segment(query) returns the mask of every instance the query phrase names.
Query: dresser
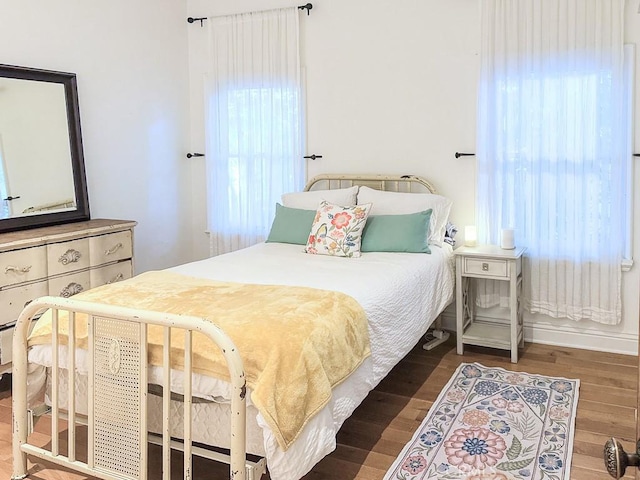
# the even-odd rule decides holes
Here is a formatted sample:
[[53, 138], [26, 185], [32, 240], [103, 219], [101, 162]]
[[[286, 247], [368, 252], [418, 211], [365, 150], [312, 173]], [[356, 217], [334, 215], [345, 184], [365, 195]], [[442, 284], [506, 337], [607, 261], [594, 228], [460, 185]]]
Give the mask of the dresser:
[[118, 220], [97, 219], [87, 221], [0, 234], [0, 370], [10, 365], [13, 328], [19, 314], [25, 305], [36, 298], [47, 295], [69, 297], [90, 288], [130, 278], [133, 274], [133, 229], [137, 222]]

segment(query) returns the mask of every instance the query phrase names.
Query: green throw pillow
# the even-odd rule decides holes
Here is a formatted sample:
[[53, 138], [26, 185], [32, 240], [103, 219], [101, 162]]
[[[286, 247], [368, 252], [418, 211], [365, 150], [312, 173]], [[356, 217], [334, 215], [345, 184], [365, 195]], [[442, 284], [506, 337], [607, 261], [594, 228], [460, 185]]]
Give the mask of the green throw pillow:
[[275, 217], [269, 234], [266, 242], [273, 242], [306, 245], [316, 213], [316, 210], [307, 210], [285, 207], [277, 202]]
[[428, 243], [429, 227], [432, 208], [428, 210], [412, 214], [390, 215], [375, 215], [368, 218], [363, 234], [361, 248], [361, 252], [397, 252], [420, 253], [431, 253]]

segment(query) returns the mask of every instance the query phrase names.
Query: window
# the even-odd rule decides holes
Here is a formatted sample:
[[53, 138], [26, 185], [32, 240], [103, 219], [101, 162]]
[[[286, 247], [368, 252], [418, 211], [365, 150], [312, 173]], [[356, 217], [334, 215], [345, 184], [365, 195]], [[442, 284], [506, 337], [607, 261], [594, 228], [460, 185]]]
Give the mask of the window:
[[208, 223], [212, 256], [245, 247], [266, 239], [275, 211], [275, 205], [283, 193], [301, 190], [304, 184], [305, 170], [302, 148], [301, 76], [299, 54], [299, 20], [297, 7], [212, 18], [208, 23], [210, 40], [211, 68], [205, 82], [207, 163]]
[[[299, 182], [294, 181], [295, 164], [301, 163], [300, 158], [290, 158], [291, 139], [300, 138], [299, 122], [290, 120], [298, 118], [299, 102], [298, 90], [294, 88], [264, 88], [233, 89], [227, 96], [228, 108], [228, 210], [235, 213], [229, 219], [229, 232], [236, 234], [252, 234], [263, 236], [268, 232], [275, 210], [275, 203], [279, 201], [282, 194], [299, 188]], [[247, 201], [251, 194], [249, 190], [256, 192], [258, 203]], [[262, 210], [267, 215], [259, 215]], [[246, 218], [254, 219], [247, 223]]]
[[[631, 186], [629, 182], [621, 183], [620, 178], [631, 179], [631, 149], [623, 162], [611, 161], [609, 153], [619, 138], [612, 130], [615, 105], [600, 100], [610, 98], [610, 90], [615, 88], [610, 70], [599, 72], [560, 71], [521, 78], [503, 77], [496, 82], [497, 97], [505, 106], [500, 141], [506, 148], [505, 154], [496, 156], [497, 169], [487, 174], [507, 175], [499, 180], [505, 188], [502, 199], [515, 207], [504, 221], [505, 226], [518, 226], [520, 241], [536, 236], [536, 250], [558, 259], [579, 259], [598, 262], [603, 254], [600, 242], [583, 242], [584, 238], [605, 236], [603, 230], [613, 228], [616, 222], [624, 221], [624, 235], [615, 242], [604, 242], [604, 247], [618, 252], [622, 242], [623, 256], [631, 260]], [[628, 73], [625, 77], [625, 104], [631, 108], [632, 78]], [[633, 71], [633, 47], [628, 45], [625, 56], [625, 71]], [[624, 128], [629, 134], [625, 141], [630, 147], [631, 116], [630, 111], [624, 120]], [[535, 235], [537, 230], [545, 230], [545, 235]]]
[[[482, 0], [482, 58], [479, 95], [477, 147], [478, 171], [478, 236], [480, 241], [496, 243], [500, 228], [514, 228], [516, 245], [525, 246], [524, 306], [532, 312], [577, 320], [587, 319], [606, 324], [615, 324], [621, 321], [621, 265], [624, 257], [630, 258], [631, 206], [631, 114], [633, 50], [623, 48], [624, 0], [591, 0], [587, 2], [558, 2]], [[496, 303], [496, 294], [487, 289], [485, 303]]]

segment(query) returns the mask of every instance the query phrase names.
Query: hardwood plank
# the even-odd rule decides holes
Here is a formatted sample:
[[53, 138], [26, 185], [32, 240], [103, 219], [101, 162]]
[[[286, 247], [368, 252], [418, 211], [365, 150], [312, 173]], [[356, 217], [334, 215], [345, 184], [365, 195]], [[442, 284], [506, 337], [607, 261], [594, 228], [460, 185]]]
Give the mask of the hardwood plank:
[[[363, 402], [343, 426], [337, 437], [337, 449], [314, 467], [304, 480], [379, 480], [408, 441], [455, 370], [462, 363], [477, 362], [487, 366], [501, 367], [512, 371], [581, 379], [581, 384], [576, 423], [571, 478], [577, 480], [602, 480], [609, 477], [604, 468], [602, 449], [605, 441], [613, 435], [620, 440], [627, 451], [632, 451], [635, 445], [635, 419], [637, 411], [638, 357], [526, 343], [518, 364], [511, 364], [508, 352], [477, 347], [465, 347], [465, 356], [455, 354], [455, 336], [447, 342], [431, 351], [425, 351], [418, 344]], [[0, 480], [8, 479], [11, 471], [11, 432], [10, 398], [9, 394], [0, 394]], [[34, 480], [88, 480], [87, 477], [58, 469], [44, 462], [31, 466], [30, 478]], [[228, 467], [197, 457], [194, 461], [194, 479], [206, 474], [208, 478], [224, 478]], [[151, 465], [150, 478], [160, 478], [161, 455], [158, 447], [152, 446], [150, 450]], [[49, 443], [49, 422], [44, 418], [37, 426], [36, 441], [43, 446]], [[172, 457], [174, 479], [182, 478], [182, 455], [177, 451]], [[636, 478], [631, 467], [624, 479]], [[65, 438], [61, 436], [61, 446], [65, 445]], [[271, 479], [267, 474], [263, 480]]]
[[579, 398], [581, 408], [586, 412], [591, 412], [594, 414], [602, 413], [603, 414], [614, 414], [618, 416], [634, 418], [636, 409], [632, 407], [605, 403]]
[[577, 349], [564, 349], [551, 345], [531, 344], [537, 352], [547, 352], [559, 360], [564, 359], [568, 359], [570, 364], [581, 363], [591, 361], [595, 361], [601, 369], [605, 365], [625, 365], [637, 369], [638, 364], [637, 357], [630, 355], [624, 355], [608, 352], [598, 352], [597, 359], [593, 359], [593, 352], [589, 350]]
[[[609, 477], [604, 468], [604, 462], [602, 458], [598, 458], [581, 454], [573, 454], [572, 464], [571, 479], [581, 480], [583, 478], [577, 473], [581, 471], [584, 472], [588, 471], [597, 473], [600, 480], [603, 480]], [[635, 473], [633, 467], [630, 467], [623, 478], [628, 478], [635, 479]], [[574, 467], [575, 466], [576, 470], [574, 473]]]
[[595, 384], [587, 384], [581, 385], [580, 392], [580, 400], [589, 400], [600, 403], [627, 407], [632, 408], [636, 408], [637, 396], [635, 389], [604, 388]]

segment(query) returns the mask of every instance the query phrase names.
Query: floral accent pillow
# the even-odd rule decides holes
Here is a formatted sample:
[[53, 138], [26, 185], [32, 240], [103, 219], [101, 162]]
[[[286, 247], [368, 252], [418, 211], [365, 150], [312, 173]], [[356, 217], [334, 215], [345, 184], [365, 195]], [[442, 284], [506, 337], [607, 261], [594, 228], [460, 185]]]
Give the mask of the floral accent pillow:
[[322, 201], [317, 211], [305, 249], [305, 253], [349, 257], [360, 257], [361, 237], [372, 204], [367, 204], [344, 207], [332, 204], [326, 201]]

